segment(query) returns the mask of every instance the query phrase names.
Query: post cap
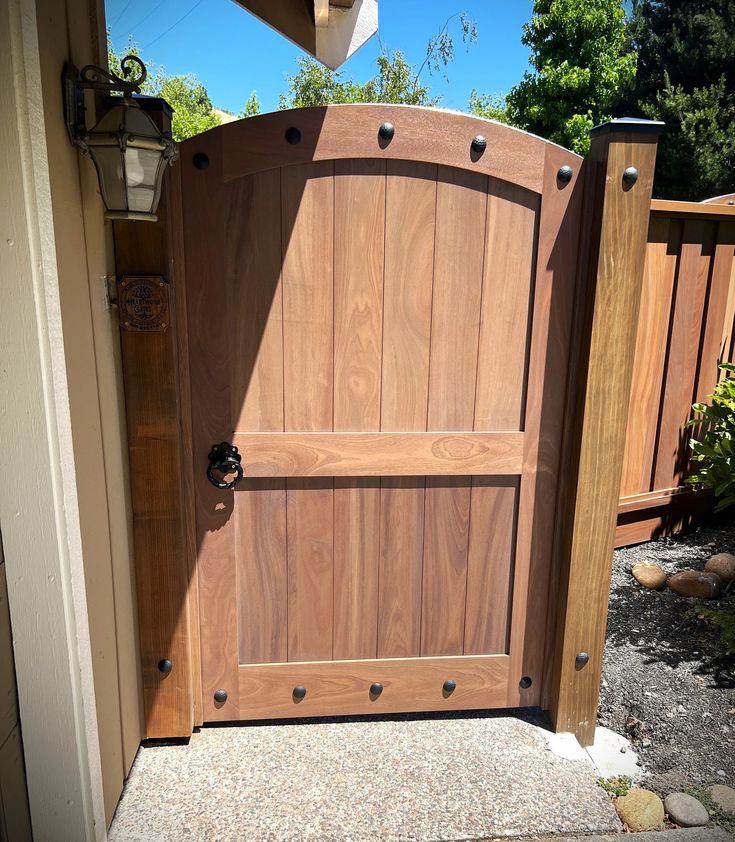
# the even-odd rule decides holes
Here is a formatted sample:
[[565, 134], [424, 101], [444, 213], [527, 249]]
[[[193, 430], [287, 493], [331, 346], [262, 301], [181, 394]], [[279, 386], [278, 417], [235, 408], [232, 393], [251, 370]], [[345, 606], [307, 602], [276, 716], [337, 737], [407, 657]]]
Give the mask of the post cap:
[[596, 137], [610, 132], [633, 133], [641, 133], [658, 135], [665, 129], [665, 122], [631, 117], [623, 117], [614, 119], [593, 127], [590, 131], [590, 137]]

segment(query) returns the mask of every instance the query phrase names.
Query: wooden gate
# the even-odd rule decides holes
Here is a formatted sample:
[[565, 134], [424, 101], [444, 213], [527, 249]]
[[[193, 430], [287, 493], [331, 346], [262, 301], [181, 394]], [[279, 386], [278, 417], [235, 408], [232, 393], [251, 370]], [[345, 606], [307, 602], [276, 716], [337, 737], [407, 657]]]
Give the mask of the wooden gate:
[[[594, 728], [612, 547], [658, 125], [619, 120], [595, 130], [589, 160], [517, 130], [465, 115], [401, 106], [359, 105], [280, 112], [229, 124], [187, 141], [167, 185], [157, 224], [115, 223], [116, 259], [123, 311], [143, 294], [154, 318], [125, 317], [122, 338], [131, 468], [138, 603], [147, 737], [185, 736], [202, 721], [540, 705], [550, 709], [556, 725], [590, 743]], [[237, 447], [244, 477], [234, 488], [216, 487], [238, 477], [211, 466], [212, 446]]]
[[[192, 404], [204, 719], [230, 719], [509, 706], [539, 702], [564, 391], [577, 257], [576, 156], [521, 132], [493, 126], [493, 136], [473, 142], [489, 125], [468, 117], [413, 109], [366, 106], [277, 113], [238, 123], [186, 142], [182, 147], [183, 221]], [[206, 476], [207, 454], [221, 440], [238, 447], [245, 476], [233, 491], [214, 488]], [[571, 180], [557, 177], [561, 166], [571, 167]]]

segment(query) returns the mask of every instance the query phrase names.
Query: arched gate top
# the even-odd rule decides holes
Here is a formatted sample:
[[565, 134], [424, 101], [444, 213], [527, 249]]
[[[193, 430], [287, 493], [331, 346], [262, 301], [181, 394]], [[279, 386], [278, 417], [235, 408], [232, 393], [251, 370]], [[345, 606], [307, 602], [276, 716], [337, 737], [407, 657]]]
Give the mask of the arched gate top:
[[[577, 171], [581, 159], [578, 155], [531, 134], [500, 123], [457, 112], [414, 106], [378, 104], [347, 104], [279, 111], [256, 116], [220, 126], [206, 133], [210, 142], [215, 139], [221, 143], [223, 179], [229, 180], [276, 167], [322, 160], [378, 158], [428, 162], [478, 172], [517, 184], [538, 193], [542, 192], [547, 149], [553, 148], [556, 165], [568, 163]], [[184, 143], [183, 155], [195, 154], [198, 137]], [[388, 131], [380, 131], [385, 122], [393, 126], [393, 134]], [[472, 142], [478, 136], [485, 139], [485, 146]]]

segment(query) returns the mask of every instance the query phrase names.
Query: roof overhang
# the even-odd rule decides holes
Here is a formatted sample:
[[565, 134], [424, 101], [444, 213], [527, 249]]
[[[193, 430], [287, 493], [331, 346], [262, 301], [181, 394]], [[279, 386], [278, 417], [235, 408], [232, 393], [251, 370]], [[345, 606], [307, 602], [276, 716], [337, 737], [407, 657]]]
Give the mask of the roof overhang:
[[233, 0], [331, 69], [336, 69], [377, 32], [378, 20], [378, 0]]

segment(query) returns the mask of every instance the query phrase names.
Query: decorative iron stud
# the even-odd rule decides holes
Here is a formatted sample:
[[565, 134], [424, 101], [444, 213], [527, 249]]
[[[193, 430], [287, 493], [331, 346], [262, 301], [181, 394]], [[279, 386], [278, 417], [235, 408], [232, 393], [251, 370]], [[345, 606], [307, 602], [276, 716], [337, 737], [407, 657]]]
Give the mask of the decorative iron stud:
[[387, 121], [380, 125], [379, 132], [379, 137], [383, 140], [389, 142], [393, 138], [395, 133], [395, 129], [394, 125], [390, 122]]
[[589, 654], [585, 652], [581, 652], [576, 655], [575, 662], [575, 669], [578, 671], [582, 669], [589, 661]]
[[444, 683], [442, 688], [444, 694], [449, 695], [455, 691], [456, 687], [456, 681], [448, 679]]
[[226, 690], [222, 689], [217, 689], [214, 694], [214, 701], [219, 704], [226, 702], [228, 698], [228, 694]]
[[306, 688], [302, 685], [297, 685], [293, 690], [293, 696], [294, 700], [299, 701], [303, 699], [306, 695]]
[[636, 168], [631, 166], [626, 168], [623, 174], [623, 182], [627, 185], [631, 186], [637, 182], [638, 176], [638, 172]]
[[573, 176], [573, 170], [571, 166], [567, 165], [562, 165], [564, 166], [560, 167], [557, 173], [557, 178], [560, 183], [565, 184], [569, 183]]
[[209, 157], [205, 153], [201, 152], [198, 152], [193, 155], [192, 160], [194, 167], [200, 170], [204, 170], [208, 168], [210, 163]]
[[482, 135], [478, 135], [473, 138], [471, 145], [472, 150], [476, 153], [481, 154], [486, 150], [487, 146], [487, 139]]
[[301, 133], [299, 129], [295, 127], [289, 127], [285, 133], [285, 137], [286, 141], [290, 144], [295, 145], [299, 143], [301, 139]]
[[530, 688], [533, 683], [531, 677], [527, 676], [523, 676], [519, 682], [519, 687], [522, 689], [526, 689]]
[[169, 674], [172, 670], [172, 664], [171, 660], [167, 659], [163, 659], [159, 661], [157, 666], [159, 671], [164, 674]]
[[383, 686], [380, 682], [376, 682], [370, 685], [370, 696], [378, 698], [383, 691]]

